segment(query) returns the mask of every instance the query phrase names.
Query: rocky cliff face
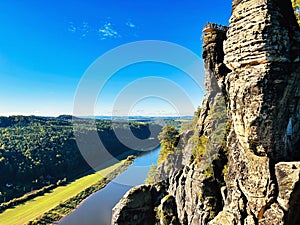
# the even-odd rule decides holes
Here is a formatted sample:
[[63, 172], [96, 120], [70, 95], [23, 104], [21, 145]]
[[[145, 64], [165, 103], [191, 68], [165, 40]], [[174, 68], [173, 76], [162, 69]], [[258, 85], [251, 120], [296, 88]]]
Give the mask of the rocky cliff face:
[[[221, 188], [224, 184], [224, 180], [221, 172], [226, 162], [223, 158], [214, 158], [213, 155], [223, 154], [224, 134], [226, 119], [226, 107], [224, 95], [225, 89], [225, 78], [229, 70], [224, 64], [223, 41], [225, 40], [227, 28], [213, 24], [209, 24], [204, 33], [204, 46], [203, 57], [205, 61], [206, 73], [206, 87], [207, 93], [204, 99], [201, 112], [198, 118], [195, 118], [195, 124], [193, 130], [188, 130], [182, 133], [178, 148], [182, 149], [183, 154], [170, 154], [165, 161], [158, 165], [157, 174], [156, 179], [165, 180], [159, 184], [161, 190], [159, 199], [147, 201], [138, 201], [141, 190], [149, 188], [148, 185], [138, 187], [127, 194], [114, 209], [114, 213], [113, 224], [126, 224], [130, 225], [139, 224], [178, 224], [205, 224], [215, 216], [222, 208], [222, 200]], [[133, 211], [142, 213], [147, 210], [147, 223], [143, 220], [136, 220], [138, 217], [131, 216]], [[203, 155], [195, 154], [199, 149], [203, 151]], [[127, 204], [132, 201], [141, 203], [139, 205], [135, 204]], [[210, 145], [206, 144], [211, 137]], [[213, 169], [218, 170], [215, 175]], [[219, 134], [214, 131], [219, 130]], [[219, 116], [214, 115], [217, 112]], [[168, 207], [165, 206], [168, 201]], [[156, 202], [157, 204], [149, 203]], [[149, 204], [152, 205], [149, 209]]]
[[[172, 160], [167, 160], [162, 168], [168, 167], [167, 179], [154, 185], [138, 187], [125, 196], [114, 209], [113, 224], [189, 224], [193, 225], [206, 224], [214, 225], [219, 224], [300, 224], [300, 161], [300, 123], [300, 31], [289, 0], [235, 0], [233, 4], [233, 9], [229, 27], [224, 27], [209, 23], [204, 30], [203, 57], [205, 61], [207, 93], [203, 101], [201, 112], [192, 130], [186, 131], [182, 138], [183, 155], [176, 157], [176, 168], [172, 168]], [[139, 197], [142, 190], [148, 190], [148, 198], [144, 201]], [[138, 216], [129, 216], [134, 211]]]
[[193, 131], [193, 135], [187, 142], [183, 149], [184, 160], [183, 163], [183, 169], [171, 175], [169, 179], [169, 187], [168, 192], [175, 197], [178, 215], [179, 220], [181, 224], [205, 224], [210, 220], [221, 210], [223, 202], [221, 192], [221, 188], [224, 184], [224, 180], [222, 174], [222, 170], [226, 162], [226, 157], [219, 157], [219, 155], [224, 155], [223, 142], [224, 142], [226, 122], [226, 96], [224, 82], [229, 69], [224, 64], [223, 41], [225, 40], [227, 28], [213, 24], [208, 24], [204, 32], [203, 57], [205, 62], [206, 76], [206, 81], [205, 85], [207, 92], [204, 99], [199, 117]]
[[[292, 163], [281, 164], [277, 165], [278, 162], [296, 160], [299, 153], [299, 146], [296, 146], [299, 141], [299, 61], [299, 28], [293, 15], [290, 1], [273, 1], [257, 0], [255, 1], [234, 1], [234, 6], [226, 41], [224, 45], [225, 57], [225, 63], [232, 71], [226, 78], [226, 87], [229, 99], [228, 109], [231, 125], [227, 143], [229, 154], [229, 169], [226, 184], [228, 192], [225, 208], [210, 224], [279, 224], [283, 223], [290, 224], [289, 207], [297, 207], [291, 205], [284, 208], [279, 199], [282, 179], [286, 176], [293, 176], [294, 172], [279, 172], [280, 170], [290, 168], [294, 166], [296, 171], [297, 166]], [[289, 122], [294, 129], [291, 133], [287, 132]], [[299, 177], [293, 180], [294, 184], [290, 183], [293, 187], [298, 181]], [[280, 173], [285, 175], [279, 177]]]

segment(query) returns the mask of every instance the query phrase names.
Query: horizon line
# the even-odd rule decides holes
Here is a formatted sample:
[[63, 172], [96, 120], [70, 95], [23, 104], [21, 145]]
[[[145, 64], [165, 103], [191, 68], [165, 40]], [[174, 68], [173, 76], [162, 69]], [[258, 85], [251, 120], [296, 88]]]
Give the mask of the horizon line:
[[117, 117], [178, 117], [192, 117], [195, 115], [187, 115], [189, 114], [183, 115], [172, 115], [168, 114], [164, 115], [89, 115], [75, 116], [71, 114], [67, 114], [51, 115], [43, 115], [25, 114], [0, 114], [0, 117], [6, 117], [21, 116], [28, 117], [32, 116], [37, 117], [52, 117], [56, 118], [62, 116], [69, 116], [81, 118], [101, 117], [112, 117], [110, 118]]

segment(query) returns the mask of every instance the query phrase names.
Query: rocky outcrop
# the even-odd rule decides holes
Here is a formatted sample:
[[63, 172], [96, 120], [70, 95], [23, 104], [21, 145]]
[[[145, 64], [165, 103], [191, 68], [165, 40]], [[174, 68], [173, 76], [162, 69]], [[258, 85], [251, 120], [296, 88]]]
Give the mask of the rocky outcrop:
[[132, 225], [136, 224], [151, 225], [155, 223], [156, 219], [156, 214], [155, 210], [162, 200], [167, 194], [166, 190], [167, 184], [163, 182], [161, 182], [154, 185], [142, 185], [134, 188], [127, 192], [117, 205], [113, 208], [112, 225], [122, 224], [123, 225]]
[[160, 225], [180, 225], [178, 218], [176, 207], [176, 203], [175, 198], [171, 195], [166, 195], [161, 201], [161, 202], [157, 210], [157, 219], [156, 223]]
[[276, 164], [275, 170], [278, 187], [277, 201], [284, 211], [288, 212], [286, 215], [286, 220], [287, 224], [298, 224], [300, 220], [299, 208], [300, 206], [300, 162], [290, 162], [288, 163], [285, 162]]
[[[153, 211], [148, 211], [148, 215], [155, 213], [155, 217], [147, 218], [147, 222], [152, 221], [152, 224], [205, 224], [215, 216], [222, 208], [223, 201], [221, 192], [221, 188], [224, 184], [222, 170], [226, 161], [224, 158], [213, 157], [223, 153], [226, 117], [225, 78], [229, 70], [224, 64], [223, 42], [226, 37], [227, 27], [220, 26], [211, 23], [206, 26], [204, 34], [204, 46], [203, 57], [205, 62], [206, 76], [206, 80], [205, 85], [207, 92], [204, 99], [200, 115], [195, 119], [196, 123], [194, 129], [183, 132], [177, 147], [182, 150], [180, 154], [170, 154], [167, 159], [158, 166], [156, 179], [165, 180], [168, 184], [167, 191], [160, 194], [166, 197], [159, 199], [160, 203], [155, 207]], [[144, 207], [137, 206], [132, 210], [132, 206], [126, 202], [133, 196], [139, 198], [141, 188], [150, 188], [146, 185], [136, 189], [131, 190], [115, 208], [114, 213], [113, 224], [129, 224], [121, 222], [125, 220], [120, 220], [128, 211], [129, 206], [131, 211], [139, 211], [143, 208], [140, 214], [144, 214]], [[195, 155], [195, 151], [199, 150], [194, 146], [199, 144], [199, 140], [206, 140], [202, 147], [205, 152], [201, 157], [201, 163], [197, 162], [199, 156]], [[143, 223], [137, 220], [133, 221], [127, 217], [125, 221], [130, 221], [131, 225], [137, 224], [146, 224], [144, 220]], [[149, 202], [144, 205], [151, 205]]]
[[188, 141], [192, 136], [195, 133], [191, 130], [187, 130], [180, 135], [180, 139], [177, 148], [179, 151], [172, 153], [170, 153], [166, 159], [158, 164], [156, 171], [156, 173], [153, 181], [155, 182], [163, 180], [167, 180], [171, 175], [176, 173], [181, 169], [182, 169], [184, 165], [189, 164], [191, 156], [191, 151], [186, 154], [182, 154], [182, 151], [181, 151], [184, 147], [188, 145]]
[[209, 224], [282, 224], [287, 214], [282, 205], [277, 200], [279, 185], [276, 178], [275, 169], [275, 164], [282, 161], [295, 160], [299, 150], [295, 147], [295, 143], [299, 141], [298, 130], [294, 128], [293, 134], [287, 134], [287, 128], [290, 120], [292, 128], [298, 127], [299, 119], [299, 97], [297, 90], [300, 84], [299, 75], [299, 28], [292, 13], [292, 8], [289, 1], [275, 1], [258, 0], [254, 1], [235, 1], [234, 7], [226, 40], [224, 46], [226, 64], [232, 71], [226, 78], [226, 87], [229, 99], [228, 111], [231, 122], [231, 127], [227, 142], [229, 153], [229, 169], [226, 182], [228, 194], [224, 210]]
[[[160, 192], [160, 198], [155, 200], [156, 204], [152, 211], [152, 224], [177, 224], [192, 225], [207, 224], [211, 225], [252, 224], [266, 225], [275, 224], [295, 225], [300, 223], [300, 163], [296, 161], [300, 159], [300, 31], [289, 0], [234, 0], [229, 28], [210, 23], [204, 29], [203, 57], [205, 62], [207, 94], [204, 98], [201, 111], [195, 125], [181, 145], [183, 154], [180, 158], [181, 167], [167, 175], [165, 192]], [[115, 214], [114, 221], [122, 217], [122, 209]], [[170, 161], [163, 166], [170, 166]], [[113, 224], [125, 224], [116, 222]]]

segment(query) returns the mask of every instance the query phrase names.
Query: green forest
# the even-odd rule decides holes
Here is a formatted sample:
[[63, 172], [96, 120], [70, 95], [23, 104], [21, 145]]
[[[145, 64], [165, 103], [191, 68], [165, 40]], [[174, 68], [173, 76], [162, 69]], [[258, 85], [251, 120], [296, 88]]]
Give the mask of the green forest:
[[[61, 116], [56, 118], [29, 116], [12, 116], [10, 117], [0, 117], [0, 168], [1, 172], [0, 183], [0, 203], [7, 202], [11, 200], [22, 196], [35, 195], [83, 175], [92, 170], [82, 156], [77, 146], [73, 131], [72, 116]], [[97, 132], [105, 148], [112, 155], [120, 159], [124, 159], [129, 155], [135, 155], [139, 153], [123, 145], [118, 139], [115, 134], [115, 130], [119, 130], [120, 134], [129, 125], [130, 129], [135, 136], [140, 139], [147, 139], [147, 148], [156, 147], [159, 143], [157, 139], [158, 134], [161, 130], [161, 126], [152, 122], [139, 122], [133, 121], [129, 122], [125, 121], [112, 122], [111, 120], [95, 120]], [[93, 129], [85, 125], [89, 119], [78, 119], [80, 126], [80, 138], [85, 138]], [[152, 134], [150, 131], [149, 126], [151, 126]]]

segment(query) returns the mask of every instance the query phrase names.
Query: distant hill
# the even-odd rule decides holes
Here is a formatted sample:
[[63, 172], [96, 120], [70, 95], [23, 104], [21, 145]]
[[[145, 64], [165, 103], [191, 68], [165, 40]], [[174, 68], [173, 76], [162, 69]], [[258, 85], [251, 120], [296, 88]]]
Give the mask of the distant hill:
[[80, 119], [80, 118], [70, 115], [61, 115], [56, 118], [62, 120], [67, 120]]

